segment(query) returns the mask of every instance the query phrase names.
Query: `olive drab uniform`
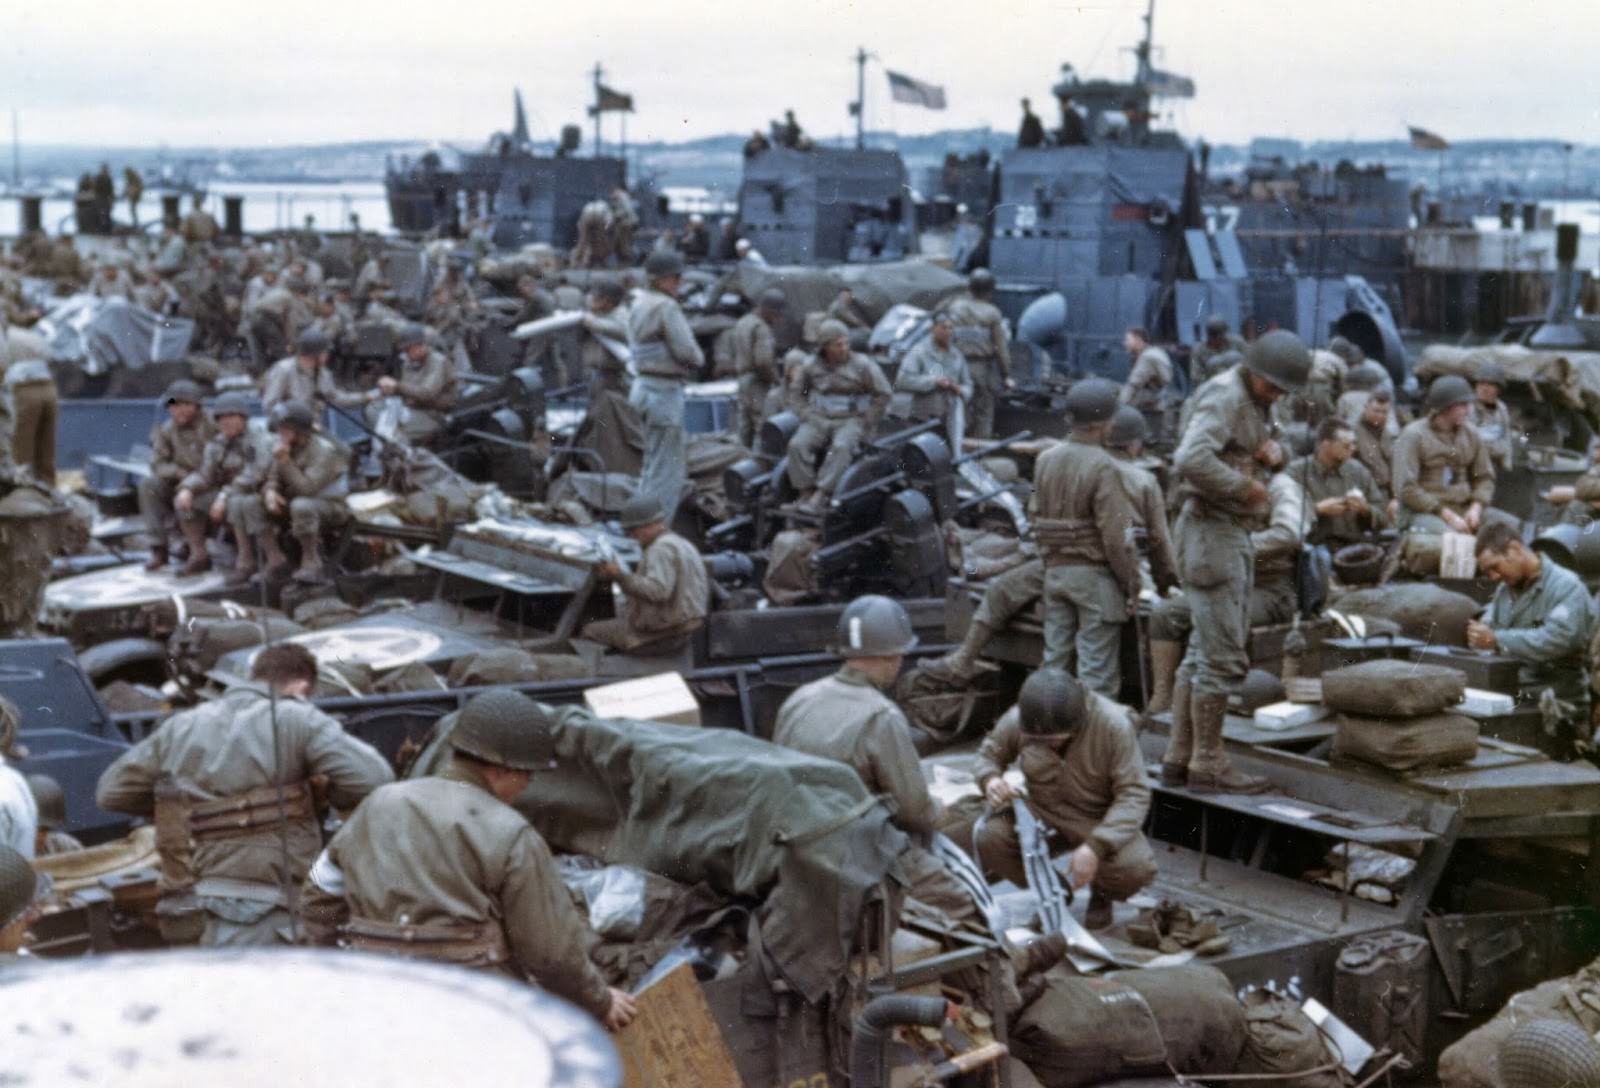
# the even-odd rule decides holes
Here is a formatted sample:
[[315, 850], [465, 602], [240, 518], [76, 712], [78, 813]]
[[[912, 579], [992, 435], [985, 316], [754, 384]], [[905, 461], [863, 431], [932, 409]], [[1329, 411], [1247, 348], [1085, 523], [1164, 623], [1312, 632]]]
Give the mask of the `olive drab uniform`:
[[180, 482], [179, 488], [189, 490], [193, 494], [192, 517], [206, 519], [211, 505], [220, 498], [226, 505], [258, 486], [264, 477], [273, 439], [266, 434], [247, 427], [239, 436], [230, 439], [218, 431], [206, 445], [200, 465]]
[[1174, 529], [1178, 573], [1193, 620], [1194, 635], [1179, 670], [1180, 682], [1188, 679], [1197, 695], [1227, 696], [1237, 689], [1248, 673], [1249, 610], [1254, 569], [1250, 532], [1261, 513], [1245, 505], [1252, 481], [1264, 481], [1266, 474], [1254, 455], [1271, 436], [1268, 413], [1250, 394], [1244, 366], [1238, 365], [1205, 383], [1186, 404], [1187, 419], [1174, 460], [1175, 498], [1180, 510]]
[[376, 789], [335, 834], [305, 883], [307, 912], [338, 927], [339, 943], [353, 949], [449, 960], [484, 968], [533, 983], [603, 1019], [611, 997], [604, 980], [587, 955], [593, 934], [575, 908], [544, 840], [515, 809], [493, 797], [475, 767], [453, 759], [439, 775], [403, 781]]
[[1122, 482], [1133, 511], [1135, 528], [1144, 530], [1151, 578], [1157, 591], [1163, 593], [1178, 583], [1165, 499], [1158, 481], [1152, 472], [1137, 463], [1123, 451], [1108, 448], [1121, 473]]
[[622, 616], [615, 619], [592, 621], [583, 627], [581, 637], [600, 643], [616, 651], [650, 656], [669, 654], [682, 649], [696, 630], [703, 624], [709, 609], [709, 585], [703, 558], [687, 539], [666, 531], [649, 544], [636, 571], [623, 573], [616, 581], [626, 600]]
[[1503, 400], [1498, 400], [1491, 409], [1480, 400], [1473, 399], [1469, 421], [1477, 431], [1488, 451], [1490, 459], [1497, 473], [1505, 471], [1511, 467], [1514, 433], [1508, 407]]
[[168, 921], [204, 922], [201, 944], [212, 945], [277, 944], [277, 930], [288, 923], [289, 902], [322, 846], [311, 778], [326, 778], [328, 803], [345, 810], [394, 777], [388, 763], [375, 749], [346, 733], [338, 722], [304, 700], [272, 695], [254, 684], [235, 687], [217, 699], [171, 716], [159, 729], [119, 757], [101, 775], [95, 799], [104, 810], [154, 817], [162, 860], [160, 914]]
[[1167, 406], [1167, 392], [1174, 376], [1174, 366], [1164, 349], [1151, 344], [1142, 351], [1132, 365], [1127, 379], [1120, 392], [1119, 401], [1144, 413], [1163, 412]]
[[773, 743], [818, 757], [848, 764], [858, 775], [869, 791], [894, 803], [894, 824], [911, 835], [917, 846], [903, 861], [912, 869], [910, 895], [958, 919], [977, 916], [973, 900], [927, 849], [929, 837], [946, 822], [945, 808], [930, 796], [908, 722], [900, 708], [862, 673], [846, 664], [837, 674], [807, 684], [792, 692], [780, 708], [774, 728]]
[[[796, 374], [791, 389], [792, 406], [802, 419], [788, 446], [788, 477], [797, 492], [820, 491], [831, 495], [849, 465], [855, 449], [882, 419], [893, 392], [877, 364], [862, 354], [853, 353], [839, 366], [830, 366], [819, 353], [808, 358]], [[820, 471], [815, 467], [816, 457], [826, 448], [827, 453]]]
[[[414, 361], [402, 354], [397, 380], [396, 393], [407, 409], [403, 425], [404, 434], [411, 441], [421, 441], [442, 429], [445, 415], [456, 405], [458, 384], [455, 368], [442, 352], [430, 348], [420, 361]], [[374, 402], [368, 409], [369, 418], [381, 419], [381, 402]]]
[[[1384, 528], [1387, 519], [1384, 507], [1386, 500], [1367, 468], [1354, 456], [1335, 468], [1326, 467], [1313, 455], [1306, 455], [1290, 463], [1283, 472], [1304, 489], [1315, 522], [1308, 536], [1311, 544], [1326, 544], [1333, 548], [1366, 540], [1370, 530]], [[1328, 518], [1314, 513], [1315, 504], [1328, 499], [1348, 497], [1351, 492], [1360, 492], [1371, 512], [1366, 518], [1351, 512]]]
[[[965, 408], [974, 396], [974, 381], [964, 355], [953, 344], [941, 350], [930, 335], [917, 345], [899, 367], [894, 384], [895, 390], [912, 394], [909, 416], [914, 422], [937, 418], [943, 422], [953, 455], [960, 456], [962, 439], [966, 429]], [[942, 378], [955, 382], [957, 390], [953, 392], [938, 388], [937, 381]], [[955, 411], [959, 402], [962, 411]]]
[[1395, 497], [1392, 489], [1394, 438], [1388, 427], [1374, 428], [1359, 418], [1359, 414], [1351, 421], [1356, 437], [1355, 459], [1367, 469], [1373, 481], [1376, 492], [1385, 505]]
[[684, 421], [684, 384], [697, 378], [705, 358], [675, 298], [652, 288], [640, 290], [628, 313], [628, 338], [636, 375], [629, 395], [644, 424], [645, 442], [638, 492], [654, 497], [670, 519], [676, 510], [687, 478]]
[[[178, 517], [173, 502], [182, 480], [201, 466], [207, 445], [215, 434], [215, 424], [203, 410], [196, 414], [189, 424], [181, 427], [169, 417], [154, 428], [151, 438], [150, 475], [139, 482], [138, 490], [139, 504], [148, 532], [159, 541], [166, 541]], [[184, 521], [206, 516], [203, 510], [184, 516]]]
[[975, 299], [968, 294], [957, 297], [946, 305], [943, 310], [954, 323], [954, 343], [966, 358], [973, 382], [973, 396], [968, 407], [967, 434], [976, 438], [993, 438], [996, 400], [1010, 374], [1010, 343], [1003, 316], [992, 303]]
[[319, 414], [329, 405], [348, 408], [362, 405], [369, 399], [365, 392], [340, 390], [326, 367], [319, 366], [311, 370], [301, 366], [296, 355], [290, 355], [275, 362], [263, 375], [261, 397], [264, 409], [269, 413], [279, 404], [289, 401], [297, 401], [312, 408], [314, 414]]
[[[1111, 700], [1090, 694], [1083, 727], [1060, 750], [1052, 743], [1023, 735], [1016, 706], [1004, 713], [980, 746], [973, 770], [980, 789], [1015, 764], [1026, 780], [1029, 808], [1069, 850], [1087, 842], [1100, 861], [1092, 889], [1113, 900], [1125, 900], [1147, 886], [1157, 875], [1156, 857], [1141, 830], [1152, 796], [1140, 751], [1125, 711]], [[1025, 888], [1028, 884], [1013, 816], [1007, 810], [987, 818], [975, 837], [979, 860], [986, 870]]]
[[1196, 343], [1191, 350], [1189, 374], [1191, 387], [1197, 388], [1201, 384], [1213, 377], [1223, 369], [1213, 363], [1217, 358], [1231, 352], [1237, 353], [1242, 356], [1248, 349], [1247, 343], [1237, 334], [1228, 332], [1220, 345], [1213, 344], [1209, 338]]
[[622, 304], [605, 313], [591, 312], [587, 315], [580, 350], [580, 358], [585, 376], [593, 392], [607, 391], [627, 397], [630, 384], [626, 363], [607, 347], [606, 341], [624, 347], [628, 344], [627, 308]]
[[1439, 510], [1448, 509], [1461, 516], [1475, 502], [1487, 508], [1494, 494], [1495, 474], [1487, 447], [1471, 424], [1464, 424], [1452, 434], [1433, 426], [1433, 417], [1422, 417], [1405, 426], [1395, 444], [1392, 477], [1395, 497], [1400, 501], [1400, 528], [1425, 533], [1445, 533], [1449, 527], [1439, 516]]
[[1519, 661], [1519, 702], [1537, 706], [1541, 692], [1551, 688], [1557, 698], [1586, 708], [1589, 699], [1588, 656], [1596, 609], [1589, 593], [1578, 576], [1545, 556], [1541, 560], [1539, 576], [1526, 588], [1516, 592], [1503, 582], [1496, 587], [1483, 622], [1493, 631], [1500, 652]]
[[[345, 498], [348, 492], [347, 474], [351, 456], [350, 450], [331, 436], [313, 432], [282, 462], [267, 452], [259, 491], [241, 494], [229, 504], [229, 522], [238, 530], [253, 536], [267, 531], [269, 526], [263, 493], [273, 489], [288, 501], [291, 532], [296, 537], [316, 536], [324, 526], [335, 529], [349, 518]], [[235, 484], [242, 493], [246, 484], [254, 483], [254, 474]]]
[[770, 392], [781, 380], [772, 328], [757, 310], [742, 316], [732, 329], [731, 337], [734, 367], [738, 382], [736, 435], [743, 446], [751, 447], [765, 417], [765, 405]]
[[1075, 657], [1078, 676], [1086, 688], [1116, 698], [1121, 683], [1120, 648], [1122, 626], [1128, 618], [1128, 602], [1138, 596], [1140, 579], [1130, 530], [1136, 519], [1117, 463], [1100, 444], [1071, 436], [1037, 458], [1034, 477], [1033, 532], [1045, 569], [1043, 667], [1060, 667], [1071, 673]]

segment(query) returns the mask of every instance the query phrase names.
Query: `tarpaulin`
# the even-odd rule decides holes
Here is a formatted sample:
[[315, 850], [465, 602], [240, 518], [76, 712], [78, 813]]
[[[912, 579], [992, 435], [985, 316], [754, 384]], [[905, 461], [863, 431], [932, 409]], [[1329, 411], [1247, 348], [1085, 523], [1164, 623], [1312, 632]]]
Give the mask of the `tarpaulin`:
[[178, 363], [187, 356], [194, 332], [193, 320], [160, 316], [120, 298], [98, 298], [80, 293], [62, 302], [40, 321], [35, 328], [47, 339], [52, 360], [79, 362], [88, 374], [99, 374], [121, 367], [137, 369], [153, 363]]
[[1550, 397], [1557, 402], [1584, 414], [1593, 426], [1600, 430], [1600, 352], [1532, 349], [1516, 344], [1495, 344], [1472, 348], [1433, 345], [1424, 349], [1414, 371], [1419, 383], [1424, 386], [1440, 375], [1453, 374], [1474, 380], [1479, 367], [1490, 362], [1501, 365], [1509, 381], [1532, 385], [1537, 395]]

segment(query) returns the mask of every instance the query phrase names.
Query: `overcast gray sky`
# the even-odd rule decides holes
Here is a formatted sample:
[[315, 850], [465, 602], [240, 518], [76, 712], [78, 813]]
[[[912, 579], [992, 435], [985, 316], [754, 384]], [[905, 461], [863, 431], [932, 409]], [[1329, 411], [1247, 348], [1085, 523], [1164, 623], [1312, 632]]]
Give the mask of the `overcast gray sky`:
[[[1129, 76], [1144, 0], [990, 0], [668, 0], [661, 2], [514, 0], [275, 0], [271, 3], [186, 0], [0, 0], [0, 106], [19, 109], [23, 143], [230, 145], [419, 138], [474, 144], [509, 123], [511, 87], [521, 86], [538, 136], [584, 118], [589, 69], [599, 59], [613, 87], [636, 96], [629, 139], [669, 139], [751, 130], [792, 105], [809, 131], [826, 136], [851, 127], [844, 105], [854, 95], [853, 51], [862, 44], [882, 59], [868, 69], [868, 125], [913, 132], [986, 124], [1011, 129], [1023, 95], [1051, 121], [1050, 87], [1064, 61], [1092, 75]], [[1156, 15], [1157, 65], [1196, 79], [1199, 97], [1170, 106], [1184, 135], [1235, 143], [1255, 136], [1400, 138], [1408, 121], [1452, 138], [1543, 137], [1600, 144], [1600, 0], [1161, 0]], [[884, 66], [945, 87], [950, 109], [938, 113], [888, 102]]]

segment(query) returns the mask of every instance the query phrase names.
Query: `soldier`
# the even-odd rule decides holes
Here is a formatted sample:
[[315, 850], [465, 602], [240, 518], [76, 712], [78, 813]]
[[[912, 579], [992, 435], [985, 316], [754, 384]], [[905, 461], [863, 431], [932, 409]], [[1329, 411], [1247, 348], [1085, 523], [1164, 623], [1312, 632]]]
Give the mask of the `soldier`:
[[703, 559], [691, 543], [668, 529], [661, 505], [650, 495], [639, 493], [624, 505], [620, 515], [622, 529], [641, 546], [643, 554], [637, 570], [630, 574], [610, 559], [595, 566], [598, 574], [616, 583], [626, 598], [622, 617], [587, 623], [580, 635], [618, 652], [642, 656], [661, 656], [681, 651], [704, 622], [709, 608], [709, 586]]
[[1143, 412], [1155, 412], [1164, 410], [1167, 404], [1167, 394], [1173, 378], [1174, 369], [1170, 358], [1163, 349], [1150, 343], [1148, 333], [1143, 327], [1134, 326], [1126, 329], [1123, 345], [1131, 360], [1131, 368], [1119, 396], [1120, 402], [1131, 406]]
[[629, 193], [623, 187], [616, 187], [611, 192], [609, 202], [610, 213], [611, 251], [624, 267], [631, 266], [634, 259], [634, 234], [640, 221], [636, 205]]
[[35, 858], [74, 852], [84, 849], [83, 844], [74, 836], [62, 829], [67, 821], [65, 794], [59, 782], [51, 776], [42, 774], [31, 774], [26, 777], [28, 785], [35, 798], [38, 810], [38, 824], [35, 841], [34, 854]]
[[336, 833], [312, 869], [304, 888], [308, 914], [330, 926], [340, 945], [358, 950], [426, 958], [490, 970], [533, 983], [580, 1007], [615, 1031], [627, 1025], [636, 1013], [633, 1001], [626, 992], [610, 988], [587, 956], [589, 930], [575, 908], [544, 840], [510, 804], [538, 775], [558, 769], [547, 711], [518, 692], [502, 689], [479, 694], [465, 705], [447, 739], [454, 755], [440, 774], [386, 785], [373, 792]]
[[1020, 767], [1028, 788], [1026, 803], [1058, 844], [1072, 850], [1066, 873], [1070, 887], [1091, 889], [1084, 924], [1091, 930], [1106, 929], [1113, 921], [1113, 903], [1134, 896], [1157, 876], [1156, 858], [1141, 830], [1151, 800], [1138, 745], [1125, 711], [1110, 700], [1089, 692], [1063, 670], [1044, 666], [1025, 680], [1015, 705], [1002, 716], [980, 746], [973, 772], [988, 804], [997, 810], [983, 822], [974, 837], [978, 860], [986, 870], [1025, 888], [1028, 883], [1010, 803], [1018, 797], [1002, 775], [1012, 764]]
[[41, 903], [48, 893], [49, 883], [36, 873], [26, 855], [9, 846], [0, 844], [0, 970], [31, 958], [26, 949], [29, 928], [41, 915]]
[[610, 345], [617, 345], [625, 349], [628, 341], [628, 309], [626, 305], [626, 291], [620, 283], [610, 278], [602, 278], [593, 282], [586, 297], [587, 311], [583, 314], [582, 327], [586, 335], [581, 338], [580, 357], [586, 376], [594, 393], [606, 391], [627, 397], [630, 383], [626, 365]]
[[[56, 451], [59, 415], [59, 393], [48, 363], [41, 359], [24, 359], [5, 367], [4, 383], [11, 400], [14, 415], [10, 443], [11, 451], [17, 468], [28, 469], [35, 478], [53, 488], [56, 477]], [[0, 342], [5, 338], [0, 328]]]
[[1505, 371], [1500, 365], [1491, 361], [1484, 361], [1477, 367], [1474, 383], [1475, 398], [1469, 419], [1488, 450], [1491, 461], [1497, 474], [1511, 468], [1514, 433], [1508, 408], [1501, 398], [1506, 382]]
[[981, 267], [968, 276], [968, 294], [951, 300], [944, 308], [955, 324], [955, 343], [967, 360], [974, 384], [973, 398], [969, 407], [967, 433], [973, 437], [984, 439], [993, 437], [996, 398], [1000, 389], [1016, 387], [1010, 375], [1009, 337], [1002, 314], [991, 302], [995, 288], [993, 273]]
[[842, 287], [825, 312], [827, 317], [840, 321], [849, 329], [871, 329], [870, 325], [862, 315], [854, 302], [853, 293], [849, 287]]
[[455, 371], [445, 356], [428, 344], [426, 330], [420, 324], [410, 323], [402, 329], [396, 339], [396, 345], [401, 353], [400, 377], [382, 376], [377, 381], [378, 391], [382, 396], [398, 397], [410, 411], [404, 426], [406, 435], [411, 441], [421, 441], [436, 433], [443, 427], [444, 415], [454, 407], [457, 397], [457, 380]]
[[174, 715], [104, 770], [97, 786], [96, 801], [104, 810], [154, 818], [162, 860], [160, 916], [175, 923], [203, 924], [198, 943], [207, 946], [273, 945], [280, 928], [291, 924], [294, 893], [321, 847], [318, 801], [324, 797], [337, 809], [348, 810], [376, 788], [394, 779], [389, 765], [375, 749], [347, 734], [339, 723], [306, 701], [317, 681], [317, 660], [296, 643], [277, 643], [258, 652], [251, 669], [251, 683], [229, 689], [223, 696]]
[[910, 416], [915, 421], [938, 419], [942, 421], [953, 453], [959, 457], [965, 426], [965, 405], [972, 399], [974, 384], [964, 356], [953, 345], [954, 324], [948, 312], [940, 312], [934, 316], [930, 334], [913, 349], [897, 371], [894, 389], [912, 394]]
[[1309, 534], [1310, 543], [1336, 547], [1361, 541], [1385, 524], [1384, 500], [1368, 470], [1355, 457], [1356, 433], [1347, 421], [1330, 415], [1318, 426], [1316, 448], [1312, 454], [1297, 459], [1288, 466], [1285, 473], [1302, 487], [1315, 512], [1316, 520]]
[[767, 266], [768, 262], [762, 253], [754, 248], [752, 243], [746, 238], [740, 238], [735, 243], [735, 259], [741, 262], [759, 266]]
[[1387, 390], [1380, 388], [1364, 395], [1366, 399], [1354, 421], [1355, 457], [1372, 476], [1377, 493], [1384, 504], [1388, 521], [1393, 522], [1398, 512], [1398, 505], [1392, 490], [1394, 437], [1389, 426], [1393, 397]]
[[1077, 672], [1086, 687], [1115, 699], [1120, 689], [1120, 631], [1136, 605], [1140, 582], [1131, 536], [1134, 516], [1118, 465], [1103, 448], [1104, 435], [1117, 408], [1117, 387], [1105, 379], [1087, 378], [1072, 385], [1065, 402], [1072, 429], [1070, 437], [1039, 456], [1034, 472], [1033, 533], [1045, 567], [1043, 664], [1047, 667], [1070, 668], [1076, 657]]
[[138, 208], [144, 190], [144, 181], [139, 171], [130, 165], [124, 168], [124, 194], [129, 206], [131, 222], [136, 231], [139, 227]]
[[[194, 577], [211, 567], [205, 544], [208, 525], [226, 524], [228, 506], [234, 499], [253, 492], [264, 476], [267, 458], [266, 443], [248, 428], [249, 402], [241, 394], [231, 393], [218, 398], [214, 408], [217, 432], [205, 446], [199, 466], [181, 481], [174, 503], [180, 525], [189, 544], [190, 556], [180, 575]], [[241, 585], [256, 571], [251, 539], [234, 529], [239, 561], [229, 581]]]
[[341, 407], [355, 407], [366, 404], [378, 396], [377, 390], [360, 392], [339, 390], [326, 367], [333, 343], [326, 332], [314, 326], [300, 331], [295, 353], [275, 362], [262, 377], [262, 404], [269, 414], [280, 405], [291, 401], [307, 405], [320, 414], [329, 404]]
[[314, 431], [311, 409], [296, 400], [280, 403], [269, 415], [269, 426], [277, 436], [262, 476], [259, 492], [244, 493], [245, 484], [254, 482], [253, 473], [235, 484], [238, 494], [228, 502], [228, 518], [238, 539], [256, 539], [268, 577], [282, 577], [290, 564], [277, 539], [277, 528], [286, 517], [302, 552], [301, 565], [294, 575], [296, 582], [316, 583], [323, 579], [320, 538], [322, 528], [342, 525], [349, 516], [344, 500], [348, 490], [349, 449], [331, 437]]
[[1474, 533], [1480, 528], [1483, 511], [1494, 495], [1495, 473], [1486, 444], [1467, 422], [1475, 397], [1466, 380], [1453, 374], [1437, 378], [1429, 388], [1426, 399], [1429, 415], [1406, 426], [1395, 445], [1392, 477], [1395, 496], [1400, 502], [1401, 529], [1423, 533]]
[[25, 776], [11, 765], [21, 757], [14, 744], [20, 727], [20, 711], [10, 699], [0, 696], [0, 845], [14, 849], [29, 858], [33, 857], [39, 820], [38, 804]]
[[1135, 529], [1144, 531], [1146, 539], [1151, 579], [1158, 595], [1164, 596], [1178, 584], [1165, 501], [1159, 482], [1152, 472], [1138, 463], [1146, 434], [1146, 424], [1142, 413], [1129, 405], [1119, 407], [1108, 428], [1104, 441], [1105, 448], [1117, 463], [1122, 475], [1122, 482], [1133, 511]]
[[1497, 519], [1485, 525], [1477, 534], [1475, 545], [1479, 570], [1497, 584], [1483, 621], [1470, 620], [1465, 631], [1468, 646], [1475, 650], [1498, 652], [1519, 661], [1519, 702], [1537, 707], [1545, 689], [1574, 708], [1567, 718], [1570, 724], [1587, 723], [1590, 685], [1586, 667], [1595, 616], [1593, 599], [1578, 576], [1522, 543], [1516, 523]]
[[1232, 332], [1228, 320], [1220, 316], [1212, 316], [1206, 321], [1205, 338], [1191, 349], [1190, 360], [1190, 385], [1194, 388], [1238, 362], [1225, 362], [1218, 357], [1230, 353], [1237, 353], [1241, 358], [1247, 349], [1247, 344], [1242, 338]]
[[[788, 479], [801, 497], [801, 507], [813, 511], [824, 509], [862, 439], [877, 427], [892, 396], [892, 389], [874, 361], [851, 350], [845, 325], [829, 318], [819, 325], [817, 353], [804, 363], [790, 385], [791, 403], [801, 420], [788, 445]], [[828, 450], [820, 471], [815, 466], [817, 455], [824, 449]]]
[[655, 498], [669, 518], [676, 512], [687, 477], [684, 423], [684, 384], [697, 379], [704, 364], [704, 356], [676, 300], [683, 270], [682, 258], [673, 253], [652, 253], [645, 265], [647, 284], [628, 310], [628, 335], [636, 376], [629, 395], [644, 424], [645, 444], [638, 490]]
[[138, 489], [140, 509], [152, 541], [150, 556], [144, 567], [150, 571], [159, 570], [169, 562], [169, 540], [177, 514], [174, 503], [181, 481], [200, 467], [206, 445], [215, 433], [215, 425], [202, 409], [203, 394], [195, 382], [180, 379], [169, 387], [164, 398], [169, 418], [153, 429], [151, 439], [150, 475], [141, 480]]
[[1029, 98], [1023, 98], [1021, 102], [1022, 116], [1017, 139], [1017, 147], [1023, 149], [1037, 148], [1045, 145], [1045, 134], [1041, 119], [1031, 109], [1031, 104]]
[[186, 243], [190, 245], [208, 245], [215, 241], [220, 233], [220, 228], [216, 220], [204, 209], [205, 193], [197, 192], [192, 195], [192, 209], [182, 222], [181, 232]]
[[733, 328], [731, 335], [732, 351], [739, 392], [736, 407], [735, 432], [742, 446], [751, 448], [765, 416], [765, 405], [771, 390], [782, 378], [776, 356], [773, 328], [782, 317], [787, 302], [780, 288], [770, 288], [762, 293], [756, 309], [742, 316]]
[[1222, 728], [1228, 700], [1250, 670], [1247, 646], [1253, 565], [1250, 531], [1270, 496], [1262, 474], [1284, 460], [1268, 424], [1271, 406], [1284, 394], [1303, 387], [1311, 367], [1310, 353], [1296, 335], [1282, 330], [1267, 333], [1251, 344], [1244, 363], [1206, 382], [1185, 405], [1189, 415], [1173, 464], [1180, 513], [1173, 534], [1178, 549], [1177, 564], [1194, 631], [1174, 684], [1172, 732], [1162, 762], [1163, 781], [1204, 791], [1261, 792], [1268, 783], [1233, 769], [1222, 744]]
[[957, 918], [977, 916], [972, 899], [927, 850], [932, 836], [946, 820], [945, 808], [929, 794], [907, 720], [898, 706], [884, 693], [894, 687], [905, 656], [918, 643], [905, 609], [893, 599], [869, 594], [855, 600], [841, 612], [835, 650], [846, 662], [836, 674], [807, 684], [794, 691], [780, 707], [773, 732], [773, 743], [852, 766], [870, 793], [892, 800], [895, 825], [912, 837], [919, 848], [908, 858], [914, 870], [910, 895]]

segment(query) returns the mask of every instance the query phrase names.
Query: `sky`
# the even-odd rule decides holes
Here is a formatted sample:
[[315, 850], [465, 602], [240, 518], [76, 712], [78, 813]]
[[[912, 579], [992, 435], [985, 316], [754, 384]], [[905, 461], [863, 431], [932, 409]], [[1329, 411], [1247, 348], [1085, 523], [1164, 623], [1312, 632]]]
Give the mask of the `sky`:
[[[457, 0], [452, 5], [401, 0], [139, 0], [0, 0], [0, 109], [16, 109], [22, 145], [247, 146], [380, 139], [441, 141], [469, 147], [510, 124], [512, 87], [522, 88], [535, 137], [553, 137], [564, 123], [583, 123], [594, 63], [604, 64], [608, 84], [635, 97], [637, 112], [627, 118], [628, 139], [665, 141], [752, 130], [791, 106], [809, 132], [826, 137], [852, 129], [846, 106], [855, 93], [854, 52], [863, 45], [877, 58], [867, 65], [867, 126], [913, 133], [987, 125], [1012, 130], [1025, 95], [1050, 124], [1055, 112], [1049, 89], [1066, 61], [1082, 75], [1127, 78], [1142, 25], [1145, 0], [989, 0], [988, 4], [945, 0], [582, 0]], [[1169, 104], [1170, 120], [1186, 137], [1233, 144], [1265, 136], [1311, 139], [1402, 139], [1409, 123], [1451, 138], [1547, 138], [1600, 145], [1600, 0], [1160, 0], [1155, 18], [1156, 66], [1195, 79], [1198, 97]], [[933, 112], [889, 101], [885, 68], [945, 87], [949, 109]], [[618, 115], [609, 115], [605, 139], [619, 135]]]

